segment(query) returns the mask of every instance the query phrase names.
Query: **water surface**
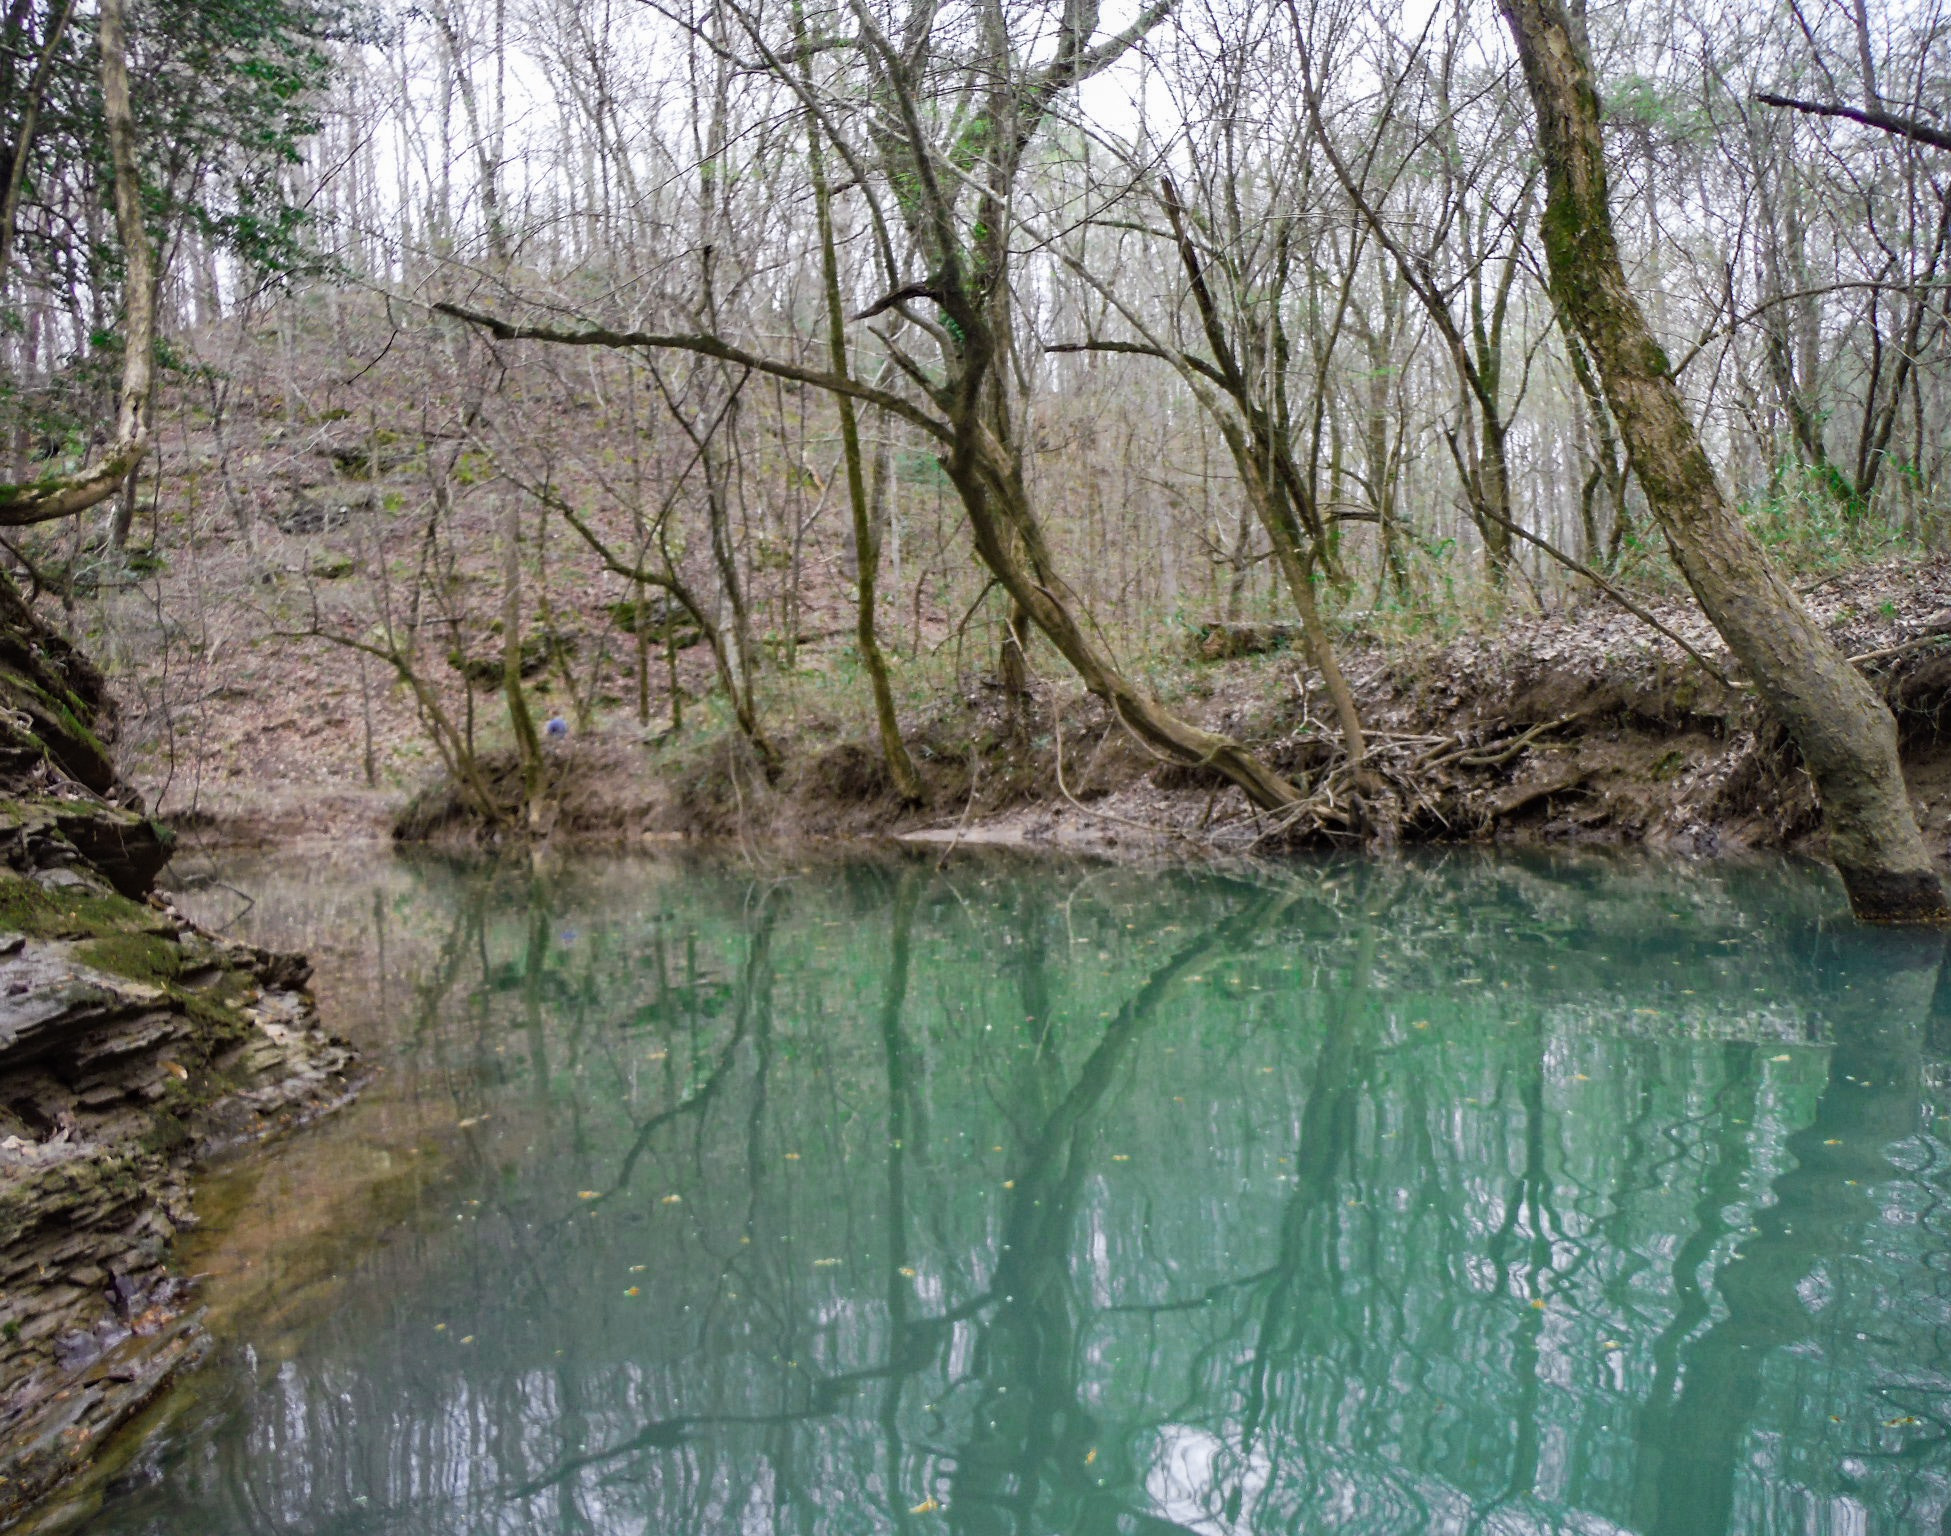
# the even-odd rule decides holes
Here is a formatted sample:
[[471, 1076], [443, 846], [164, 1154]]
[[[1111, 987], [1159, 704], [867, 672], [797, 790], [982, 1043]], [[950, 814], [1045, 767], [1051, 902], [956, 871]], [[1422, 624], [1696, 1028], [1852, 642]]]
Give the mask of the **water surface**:
[[383, 1070], [362, 1106], [216, 1183], [191, 1264], [209, 1271], [221, 1351], [110, 1490], [90, 1536], [831, 1533], [1605, 1533], [1700, 1536], [1951, 1530], [1951, 1168], [1945, 1130], [1951, 1007], [1940, 938], [1857, 929], [1823, 876], [1792, 865], [1715, 868], [1468, 855], [1398, 864], [1318, 863], [1231, 874], [955, 857], [765, 867], [708, 861], [572, 864], [550, 874], [435, 864], [338, 871], [267, 864], [232, 877], [259, 898], [237, 931], [322, 953], [325, 1000]]

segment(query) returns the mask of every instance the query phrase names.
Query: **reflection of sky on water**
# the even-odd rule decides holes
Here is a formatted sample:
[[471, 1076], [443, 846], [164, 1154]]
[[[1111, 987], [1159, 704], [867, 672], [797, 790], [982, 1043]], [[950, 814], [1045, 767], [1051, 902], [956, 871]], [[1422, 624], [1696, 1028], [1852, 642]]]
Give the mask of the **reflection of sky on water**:
[[1671, 1536], [1937, 1529], [1951, 1498], [1944, 1407], [1951, 1400], [1942, 1077], [1951, 1027], [1940, 940], [1837, 925], [1826, 889], [1802, 873], [1462, 857], [1426, 863], [1324, 864], [1238, 875], [898, 859], [764, 875], [722, 865], [590, 866], [547, 879], [441, 868], [385, 871], [350, 897], [259, 872], [268, 940], [311, 943], [322, 925], [371, 962], [388, 1078], [376, 1102], [286, 1154], [327, 1164], [407, 1107], [440, 1131], [412, 1191], [337, 1232], [330, 1305], [280, 1323], [237, 1308], [233, 1347], [89, 1529], [98, 1533], [799, 1532], [1618, 1532]]

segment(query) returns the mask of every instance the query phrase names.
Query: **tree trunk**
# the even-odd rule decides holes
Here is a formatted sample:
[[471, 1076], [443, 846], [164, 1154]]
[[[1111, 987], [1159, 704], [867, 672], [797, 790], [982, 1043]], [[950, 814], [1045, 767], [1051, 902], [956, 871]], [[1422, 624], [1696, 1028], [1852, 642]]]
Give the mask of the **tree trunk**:
[[500, 515], [500, 529], [503, 587], [503, 690], [521, 768], [524, 824], [535, 830], [542, 820], [546, 773], [540, 738], [529, 708], [522, 679], [523, 608], [521, 599], [518, 506], [513, 496], [507, 496]]
[[[901, 737], [888, 670], [876, 633], [876, 604], [879, 558], [879, 533], [873, 524], [854, 400], [841, 394], [835, 398], [839, 415], [855, 552], [856, 582], [856, 650], [869, 677], [883, 756], [896, 792], [905, 803], [920, 804], [926, 799], [921, 777]], [[844, 307], [832, 214], [832, 197], [816, 120], [807, 117], [808, 155], [822, 257], [822, 276], [827, 318], [829, 364], [836, 377], [849, 376]], [[789, 636], [797, 622], [796, 614], [789, 625]], [[804, 68], [810, 81], [809, 63]]]
[[96, 464], [70, 475], [46, 477], [26, 485], [0, 485], [0, 525], [21, 526], [71, 515], [106, 501], [134, 472], [150, 445], [146, 409], [152, 383], [156, 325], [156, 289], [153, 260], [144, 221], [129, 84], [125, 0], [100, 0], [98, 26], [104, 127], [110, 154], [116, 227], [124, 258], [123, 299], [123, 367], [118, 402], [116, 442]]
[[1829, 827], [1830, 854], [1859, 918], [1896, 922], [1944, 921], [1948, 916], [1942, 883], [1915, 821], [1901, 772], [1894, 720], [1864, 679], [1832, 645], [1723, 494], [1623, 268], [1611, 222], [1599, 105], [1584, 47], [1560, 0], [1499, 0], [1518, 48], [1537, 119], [1538, 145], [1548, 175], [1544, 229], [1553, 293], [1589, 349], [1648, 503], [1700, 604], [1794, 738], [1818, 790]]
[[1090, 692], [1105, 702], [1117, 719], [1154, 753], [1176, 764], [1211, 767], [1242, 790], [1255, 806], [1269, 811], [1297, 803], [1303, 796], [1291, 782], [1232, 738], [1203, 729], [1173, 714], [1124, 675], [1079, 619], [1045, 549], [1019, 473], [1001, 441], [979, 421], [963, 421], [960, 442], [942, 462], [959, 493], [970, 522], [976, 553], [1015, 603], [1064, 657]]

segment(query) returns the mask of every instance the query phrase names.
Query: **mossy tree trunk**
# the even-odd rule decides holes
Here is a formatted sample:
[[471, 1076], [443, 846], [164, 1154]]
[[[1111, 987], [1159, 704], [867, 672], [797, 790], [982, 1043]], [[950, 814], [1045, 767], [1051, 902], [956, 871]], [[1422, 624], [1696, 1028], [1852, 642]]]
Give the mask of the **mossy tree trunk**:
[[513, 497], [506, 497], [500, 517], [503, 572], [503, 626], [502, 679], [512, 733], [520, 762], [523, 791], [523, 819], [533, 829], [542, 819], [542, 805], [546, 784], [546, 770], [540, 738], [528, 703], [522, 677], [523, 608], [521, 594], [518, 505]]
[[[923, 782], [900, 734], [887, 664], [877, 637], [876, 610], [880, 546], [870, 504], [854, 401], [844, 394], [836, 396], [855, 550], [856, 584], [855, 647], [869, 678], [883, 757], [897, 795], [912, 805], [926, 800]], [[821, 251], [830, 368], [837, 377], [850, 377], [845, 314], [832, 213], [832, 198], [817, 120], [807, 115], [808, 159]], [[811, 58], [801, 64], [811, 89]]]
[[1590, 352], [1639, 482], [1684, 575], [1703, 608], [1795, 740], [1817, 787], [1828, 824], [1830, 852], [1858, 917], [1881, 921], [1944, 921], [1948, 914], [1942, 883], [1917, 826], [1901, 772], [1894, 720], [1864, 679], [1833, 646], [1723, 493], [1625, 272], [1611, 222], [1600, 111], [1583, 36], [1559, 0], [1499, 0], [1519, 51], [1537, 122], [1537, 140], [1548, 180], [1544, 230], [1553, 294]]

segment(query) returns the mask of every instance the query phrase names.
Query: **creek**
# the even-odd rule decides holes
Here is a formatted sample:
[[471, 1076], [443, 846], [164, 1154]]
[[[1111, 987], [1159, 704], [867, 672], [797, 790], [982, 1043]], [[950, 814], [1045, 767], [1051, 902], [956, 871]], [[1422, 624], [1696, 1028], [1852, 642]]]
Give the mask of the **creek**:
[[[1942, 936], [1859, 928], [1824, 871], [1785, 861], [1711, 865], [1465, 852], [1183, 871], [986, 855], [574, 861], [548, 871], [450, 863], [242, 863], [224, 874], [257, 902], [229, 931], [318, 956], [326, 1019], [356, 1040], [377, 1076], [350, 1110], [208, 1178], [184, 1268], [205, 1273], [217, 1352], [152, 1414], [82, 1526], [91, 1536], [482, 1536], [486, 1533], [1361, 1533], [1913, 1533], [1951, 1528], [1951, 977]], [[196, 914], [225, 922], [240, 902], [212, 888]]]

